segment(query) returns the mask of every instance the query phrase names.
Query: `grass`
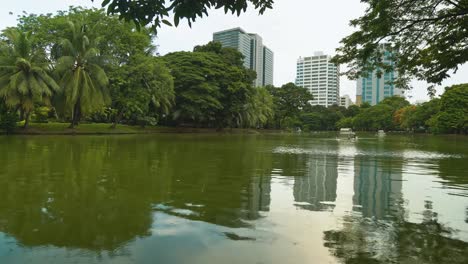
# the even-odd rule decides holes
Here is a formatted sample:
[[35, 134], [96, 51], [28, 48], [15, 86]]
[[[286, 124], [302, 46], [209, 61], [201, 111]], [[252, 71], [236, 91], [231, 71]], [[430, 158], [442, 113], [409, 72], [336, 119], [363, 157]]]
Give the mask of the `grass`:
[[115, 128], [111, 128], [111, 124], [103, 123], [84, 123], [72, 129], [69, 128], [69, 123], [60, 123], [53, 122], [49, 123], [31, 123], [27, 129], [17, 127], [13, 134], [140, 134], [149, 133], [162, 132], [167, 128], [159, 127], [148, 127], [144, 128], [137, 126], [119, 125]]
[[12, 134], [35, 135], [96, 135], [103, 134], [101, 135], [114, 134], [143, 134], [166, 133], [212, 133], [216, 132], [233, 133], [259, 133], [259, 131], [250, 129], [227, 129], [220, 131], [215, 129], [205, 128], [168, 127], [152, 126], [145, 127], [124, 125], [120, 124], [115, 128], [111, 128], [111, 124], [107, 123], [82, 123], [72, 129], [69, 128], [69, 123], [48, 122], [50, 123], [30, 123], [28, 128], [24, 129], [18, 126]]

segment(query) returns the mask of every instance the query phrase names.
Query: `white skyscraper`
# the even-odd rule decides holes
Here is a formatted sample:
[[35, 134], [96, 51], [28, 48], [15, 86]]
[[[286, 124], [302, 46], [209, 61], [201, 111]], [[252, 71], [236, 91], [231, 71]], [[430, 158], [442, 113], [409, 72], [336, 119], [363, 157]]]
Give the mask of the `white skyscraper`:
[[339, 74], [339, 67], [331, 62], [331, 56], [325, 55], [321, 52], [315, 52], [313, 57], [300, 57], [297, 61], [297, 70], [296, 85], [306, 88], [310, 91], [314, 98], [311, 102], [312, 105], [321, 105], [327, 107], [335, 104], [340, 105], [339, 89], [340, 91]]

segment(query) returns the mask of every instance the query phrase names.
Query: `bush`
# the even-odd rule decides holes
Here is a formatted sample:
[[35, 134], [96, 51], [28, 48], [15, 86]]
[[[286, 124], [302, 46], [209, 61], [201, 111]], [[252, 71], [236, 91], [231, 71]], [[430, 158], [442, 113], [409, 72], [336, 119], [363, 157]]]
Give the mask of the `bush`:
[[47, 123], [50, 115], [51, 110], [52, 111], [50, 107], [43, 106], [35, 109], [32, 118], [33, 120], [38, 123]]
[[6, 110], [7, 111], [0, 111], [0, 129], [4, 130], [7, 134], [13, 132], [16, 127], [16, 123], [18, 120], [17, 114], [14, 112]]

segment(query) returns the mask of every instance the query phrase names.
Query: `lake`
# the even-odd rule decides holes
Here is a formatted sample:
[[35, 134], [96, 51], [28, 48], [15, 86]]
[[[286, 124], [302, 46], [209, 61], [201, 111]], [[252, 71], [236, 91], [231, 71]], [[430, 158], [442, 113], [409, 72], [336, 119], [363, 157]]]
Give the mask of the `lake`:
[[0, 137], [0, 263], [204, 263], [468, 263], [468, 137], [417, 135], [413, 136], [361, 134], [357, 141], [336, 138], [334, 134], [303, 134], [297, 135], [266, 134], [258, 135], [178, 134], [119, 136], [24, 136]]

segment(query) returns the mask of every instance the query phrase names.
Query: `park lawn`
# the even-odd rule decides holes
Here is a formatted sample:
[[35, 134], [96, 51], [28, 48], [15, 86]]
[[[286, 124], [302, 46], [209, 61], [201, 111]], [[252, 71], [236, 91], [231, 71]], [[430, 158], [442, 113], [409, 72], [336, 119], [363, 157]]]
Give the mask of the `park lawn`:
[[149, 126], [144, 128], [139, 126], [119, 125], [115, 128], [111, 128], [111, 124], [107, 123], [83, 123], [79, 125], [72, 129], [69, 128], [69, 123], [48, 122], [50, 123], [31, 123], [27, 129], [19, 128], [15, 128], [14, 134], [82, 134], [135, 134], [154, 133], [163, 132], [168, 128]]
[[[72, 129], [69, 128], [69, 123], [50, 122], [48, 123], [30, 123], [28, 128], [24, 129], [20, 126], [17, 127], [12, 134], [29, 135], [96, 135], [119, 134], [144, 134], [167, 133], [219, 133], [242, 134], [253, 134], [264, 133], [279, 132], [274, 130], [237, 129], [226, 129], [220, 130], [212, 128], [201, 128], [179, 127], [148, 126], [144, 127], [138, 126], [132, 126], [120, 124], [115, 128], [111, 128], [111, 124], [107, 123], [82, 123]], [[0, 131], [1, 135], [4, 131]]]

